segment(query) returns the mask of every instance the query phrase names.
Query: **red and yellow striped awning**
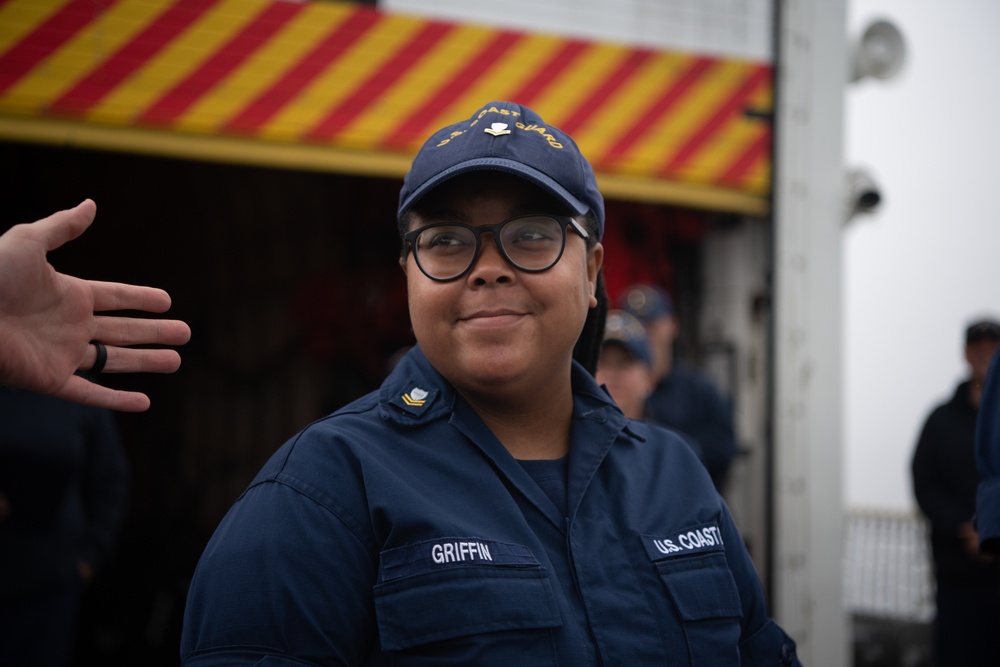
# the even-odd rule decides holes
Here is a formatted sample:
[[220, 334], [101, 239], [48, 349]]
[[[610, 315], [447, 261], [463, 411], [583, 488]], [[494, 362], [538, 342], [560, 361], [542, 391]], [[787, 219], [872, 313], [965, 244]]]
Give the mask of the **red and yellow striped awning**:
[[531, 107], [574, 137], [593, 164], [605, 196], [667, 202], [758, 214], [766, 211], [770, 184], [772, 73], [769, 64], [708, 57], [385, 13], [350, 3], [303, 3], [268, 0], [0, 0], [0, 138], [386, 176], [403, 176], [413, 155], [433, 129], [463, 119], [489, 100], [510, 99]]

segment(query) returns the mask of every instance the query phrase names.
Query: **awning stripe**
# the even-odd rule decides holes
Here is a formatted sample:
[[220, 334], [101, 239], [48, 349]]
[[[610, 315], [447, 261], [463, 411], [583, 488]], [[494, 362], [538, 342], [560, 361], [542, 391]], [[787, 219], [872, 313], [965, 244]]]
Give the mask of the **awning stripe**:
[[[685, 110], [690, 108], [701, 114], [701, 105], [689, 103], [707, 90], [715, 92], [720, 88], [712, 85], [718, 67], [709, 67], [698, 76], [684, 81], [683, 74], [696, 57], [676, 54], [658, 53], [620, 88], [616, 94], [595, 111], [592, 121], [578, 135], [578, 141], [598, 156], [595, 168], [627, 172], [644, 173], [669, 150], [685, 120]], [[658, 93], [672, 89], [683, 81], [682, 88], [663, 115], [658, 117], [650, 116], [643, 125], [635, 119], [641, 118], [656, 104]], [[640, 124], [643, 131], [642, 139], [631, 143], [627, 151], [615, 157], [610, 152], [627, 134]]]
[[699, 129], [691, 135], [688, 140], [663, 168], [660, 172], [666, 175], [676, 173], [687, 163], [694, 153], [708, 141], [722, 125], [737, 115], [742, 115], [747, 98], [753, 94], [759, 85], [768, 79], [768, 72], [762, 69], [749, 71], [745, 81], [726, 101], [717, 107], [715, 111]]
[[227, 124], [260, 97], [262, 91], [274, 86], [316, 43], [350, 16], [353, 10], [349, 5], [322, 5], [327, 11], [317, 12], [315, 3], [295, 5], [297, 11], [281, 18], [280, 24], [271, 37], [246, 54], [235, 68], [215, 86], [211, 87], [177, 118], [171, 129], [224, 136]]
[[578, 106], [576, 112], [561, 121], [561, 124], [555, 123], [568, 134], [572, 136], [578, 134], [596, 109], [600, 108], [602, 104], [614, 96], [615, 92], [625, 84], [633, 72], [652, 56], [651, 52], [645, 49], [638, 49], [631, 52], [612, 74], [603, 80], [602, 84], [592, 91], [588, 99]]
[[[547, 121], [559, 127], [565, 127], [567, 119], [585, 104], [591, 96], [594, 88], [613, 75], [616, 70], [628, 56], [629, 50], [621, 45], [606, 43], [591, 43], [566, 65], [557, 75], [550, 76], [547, 84], [538, 94], [532, 102], [532, 108], [541, 112]], [[590, 154], [590, 158], [594, 159], [594, 154]]]
[[[77, 14], [80, 22], [75, 33], [0, 95], [8, 109], [23, 113], [60, 117], [50, 111], [53, 102], [106, 59], [108, 54], [115, 52], [168, 6], [170, 0], [152, 0], [140, 3], [121, 0], [98, 12], [82, 11]], [[55, 39], [62, 39], [62, 35], [50, 35]]]
[[[503, 63], [503, 58], [514, 44], [521, 39], [520, 35], [506, 31], [500, 31], [489, 41], [483, 44], [477, 53], [471, 58], [447, 80], [442, 80], [421, 106], [412, 111], [409, 116], [392, 130], [381, 145], [393, 149], [404, 149], [410, 144], [423, 141], [430, 134], [446, 124], [454, 121], [455, 116], [449, 113], [451, 120], [442, 117], [441, 110], [451, 106], [460, 94], [479, 80], [489, 78], [491, 69]], [[480, 104], [491, 100], [483, 100]]]
[[772, 139], [770, 129], [759, 134], [756, 138], [725, 170], [720, 177], [720, 182], [729, 185], [738, 185], [755, 166], [759, 166], [765, 159], [770, 148]]
[[89, 109], [83, 119], [89, 122], [123, 125], [131, 123], [137, 111], [149, 108], [170, 91], [230, 39], [231, 31], [253, 17], [252, 10], [262, 8], [270, 0], [221, 0], [209, 11], [205, 12], [186, 30], [162, 49], [141, 68], [124, 80]]
[[[300, 91], [299, 95], [258, 130], [257, 135], [260, 139], [330, 144], [329, 140], [308, 139], [308, 133], [322, 122], [329, 112], [383, 69], [389, 60], [425, 26], [419, 21], [400, 21], [378, 20], [350, 50], [324, 68], [322, 72]], [[333, 127], [330, 132], [336, 132], [337, 128]]]
[[[487, 101], [509, 98], [520, 99], [506, 94], [498, 94], [498, 90], [514, 90], [532, 78], [539, 67], [544, 65], [560, 47], [560, 40], [548, 35], [526, 35], [506, 51], [503, 58], [495, 59], [483, 73], [462, 87], [459, 94], [449, 97], [449, 103], [436, 110], [436, 117], [432, 120], [429, 115], [424, 127], [427, 134], [458, 119], [467, 118], [470, 111], [481, 107]], [[417, 142], [422, 142], [425, 137], [417, 137]]]
[[[12, 9], [22, 9], [20, 17], [8, 16], [8, 7], [3, 8], [4, 14], [0, 16], [4, 25], [14, 29], [5, 28], [3, 32], [9, 37], [0, 42], [0, 47], [5, 46], [4, 42], [13, 41], [17, 42], [0, 56], [0, 94], [4, 93], [11, 85], [19, 80], [69, 40], [76, 35], [82, 25], [99, 17], [91, 0], [74, 0], [61, 7], [31, 30], [34, 21], [38, 21], [51, 3], [41, 3], [29, 6], [39, 12], [33, 17], [23, 3], [12, 5]], [[18, 26], [29, 29], [26, 35], [19, 37]], [[107, 6], [113, 5], [116, 0], [109, 0]]]
[[530, 107], [535, 103], [535, 99], [549, 86], [552, 80], [561, 77], [568, 66], [578, 58], [587, 48], [586, 43], [576, 40], [568, 40], [562, 46], [547, 62], [538, 65], [532, 78], [511, 93], [510, 98], [521, 101], [524, 105]]
[[[572, 134], [597, 171], [601, 182], [637, 198], [675, 197], [682, 192], [692, 200], [745, 201], [767, 197], [770, 180], [771, 67], [767, 64], [598, 42], [406, 16], [346, 2], [290, 2], [267, 0], [16, 0], [0, 1], [0, 121], [0, 128], [23, 128], [44, 142], [71, 135], [131, 149], [144, 144], [159, 152], [188, 151], [205, 141], [234, 140], [205, 146], [203, 154], [235, 159], [257, 159], [264, 154], [283, 164], [300, 159], [316, 168], [340, 169], [355, 162], [358, 170], [395, 175], [432, 130], [468, 117], [478, 106], [490, 100], [511, 99], [531, 106], [550, 122]], [[21, 121], [32, 118], [53, 123], [76, 122], [94, 126], [77, 133], [68, 126], [33, 127]], [[131, 139], [101, 130], [134, 131]]]
[[353, 46], [378, 19], [379, 15], [372, 11], [357, 11], [346, 17], [345, 21], [334, 28], [278, 80], [225, 125], [224, 130], [238, 134], [251, 134], [262, 126], [322, 72], [331, 60], [336, 59]]
[[195, 21], [219, 0], [179, 0], [176, 4], [166, 7], [164, 12], [144, 29], [139, 32], [128, 42], [80, 81], [52, 103], [50, 112], [61, 116], [78, 117], [84, 114], [127, 77], [140, 68]]
[[465, 63], [479, 56], [484, 44], [497, 32], [483, 27], [457, 24], [452, 27], [424, 51], [415, 56], [393, 86], [380, 96], [334, 136], [334, 142], [353, 146], [375, 148], [383, 147], [382, 140], [439, 92], [441, 83], [453, 78], [464, 69]]
[[277, 2], [266, 5], [250, 22], [172, 89], [152, 104], [138, 119], [141, 124], [164, 127], [168, 126], [182, 115], [206, 92], [218, 85], [242, 63], [247, 56], [271, 38], [294, 15], [300, 11], [301, 5], [287, 2]]
[[677, 80], [674, 84], [663, 88], [662, 94], [657, 97], [653, 105], [639, 118], [632, 124], [627, 133], [618, 140], [607, 152], [606, 164], [612, 164], [619, 161], [625, 156], [635, 143], [642, 139], [647, 133], [650, 126], [658, 122], [669, 114], [674, 106], [687, 92], [706, 72], [714, 64], [713, 60], [704, 57], [693, 59], [686, 70]]
[[332, 110], [317, 126], [305, 133], [305, 137], [311, 140], [325, 142], [329, 141], [345, 128], [349, 127], [358, 117], [398, 82], [412, 64], [432, 45], [438, 42], [453, 30], [453, 25], [436, 22], [428, 22], [422, 29], [396, 51], [394, 56], [383, 67]]

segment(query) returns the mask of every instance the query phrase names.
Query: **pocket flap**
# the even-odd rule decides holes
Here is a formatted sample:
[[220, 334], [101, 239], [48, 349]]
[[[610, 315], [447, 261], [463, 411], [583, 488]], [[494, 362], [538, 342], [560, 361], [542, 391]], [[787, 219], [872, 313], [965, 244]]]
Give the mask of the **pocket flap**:
[[742, 615], [738, 590], [724, 553], [703, 553], [660, 561], [656, 565], [683, 619], [689, 621], [727, 617], [738, 617]]
[[553, 628], [561, 625], [554, 594], [545, 571], [540, 566], [512, 568], [482, 567], [471, 566], [437, 571], [399, 578], [377, 584], [374, 589], [376, 611], [381, 646], [384, 651], [400, 650], [432, 642], [479, 633], [512, 630]]

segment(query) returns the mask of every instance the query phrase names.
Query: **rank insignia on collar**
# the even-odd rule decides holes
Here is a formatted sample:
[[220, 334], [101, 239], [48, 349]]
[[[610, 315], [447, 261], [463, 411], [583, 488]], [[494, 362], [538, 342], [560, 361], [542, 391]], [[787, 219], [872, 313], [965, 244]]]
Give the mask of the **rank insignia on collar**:
[[409, 385], [411, 388], [403, 394], [398, 394], [388, 402], [406, 412], [415, 416], [420, 416], [429, 408], [439, 393], [438, 389], [425, 389], [414, 383]]
[[414, 407], [421, 407], [425, 404], [428, 393], [427, 391], [418, 387], [414, 387], [411, 391], [405, 394], [401, 397], [404, 403], [409, 406]]
[[498, 136], [510, 134], [512, 130], [508, 129], [508, 123], [503, 123], [497, 122], [492, 124], [490, 128], [483, 128], [485, 132], [494, 136]]

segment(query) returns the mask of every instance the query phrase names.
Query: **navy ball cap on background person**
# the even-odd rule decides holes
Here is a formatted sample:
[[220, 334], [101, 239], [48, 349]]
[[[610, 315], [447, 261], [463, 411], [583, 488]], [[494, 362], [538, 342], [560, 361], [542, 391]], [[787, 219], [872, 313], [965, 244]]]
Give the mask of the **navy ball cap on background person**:
[[669, 294], [660, 287], [649, 284], [636, 284], [627, 288], [621, 297], [619, 307], [640, 320], [647, 324], [661, 317], [674, 314], [675, 310], [673, 302]]
[[624, 310], [611, 310], [607, 315], [604, 339], [604, 344], [618, 344], [635, 360], [642, 362], [647, 366], [652, 366], [652, 354], [644, 325], [634, 316]]
[[497, 170], [517, 175], [540, 187], [560, 201], [579, 216], [592, 211], [598, 223], [598, 238], [604, 234], [604, 201], [598, 189], [593, 169], [570, 136], [548, 124], [531, 109], [511, 102], [495, 101], [483, 106], [468, 119], [443, 128], [432, 135], [423, 145], [413, 161], [400, 193], [398, 216], [399, 222], [423, 196], [453, 177], [472, 171]]
[[1000, 323], [990, 319], [981, 319], [969, 325], [966, 330], [966, 345], [971, 344], [980, 340], [989, 340], [996, 341], [1000, 340]]

